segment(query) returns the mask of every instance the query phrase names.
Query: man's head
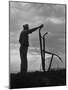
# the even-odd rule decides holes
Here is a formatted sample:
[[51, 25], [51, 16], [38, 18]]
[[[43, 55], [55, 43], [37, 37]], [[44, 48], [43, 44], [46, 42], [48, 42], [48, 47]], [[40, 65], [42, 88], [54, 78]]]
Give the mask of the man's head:
[[29, 25], [28, 24], [24, 24], [23, 26], [24, 30], [28, 30], [29, 29]]

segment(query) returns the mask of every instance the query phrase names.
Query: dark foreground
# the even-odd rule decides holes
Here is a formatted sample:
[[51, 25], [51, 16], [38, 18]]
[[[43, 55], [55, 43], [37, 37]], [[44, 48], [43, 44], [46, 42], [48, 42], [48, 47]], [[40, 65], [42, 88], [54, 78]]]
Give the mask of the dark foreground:
[[57, 71], [52, 70], [48, 72], [49, 71], [45, 72], [29, 72], [25, 74], [27, 75], [22, 75], [21, 73], [15, 74], [11, 74], [10, 77], [10, 87], [11, 89], [16, 88], [26, 88], [35, 87], [39, 87], [52, 86], [61, 86], [66, 85], [66, 70], [65, 69], [63, 70], [55, 70]]

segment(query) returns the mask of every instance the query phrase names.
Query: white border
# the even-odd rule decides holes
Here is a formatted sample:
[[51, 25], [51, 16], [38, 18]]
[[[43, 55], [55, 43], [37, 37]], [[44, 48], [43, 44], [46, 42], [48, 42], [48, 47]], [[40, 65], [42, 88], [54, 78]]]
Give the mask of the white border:
[[[9, 65], [9, 1], [8, 3], [9, 0], [0, 0], [0, 90], [8, 90], [9, 78], [8, 79], [9, 75], [9, 67], [8, 69]], [[20, 1], [24, 1], [29, 2], [27, 1], [32, 2], [37, 2], [48, 3], [63, 4], [67, 4], [68, 6], [67, 1], [68, 0], [21, 0]], [[31, 90], [33, 89], [42, 90], [42, 89], [45, 90], [45, 89], [50, 90], [55, 90], [60, 89], [64, 90], [68, 88], [68, 84], [67, 86], [52, 87], [48, 87], [36, 88], [31, 88]], [[20, 0], [14, 0], [14, 1], [18, 1]], [[67, 35], [67, 39], [68, 38], [67, 34], [68, 35], [67, 33], [66, 37]], [[11, 0], [12, 2], [13, 0]], [[22, 90], [21, 88], [20, 90]], [[67, 65], [68, 67], [68, 64]], [[68, 71], [67, 72], [68, 74]], [[68, 79], [67, 80], [68, 82]]]

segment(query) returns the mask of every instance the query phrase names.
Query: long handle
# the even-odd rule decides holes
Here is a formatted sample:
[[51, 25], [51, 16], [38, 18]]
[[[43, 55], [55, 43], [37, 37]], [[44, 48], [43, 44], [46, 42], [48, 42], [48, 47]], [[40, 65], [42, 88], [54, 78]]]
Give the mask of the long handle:
[[42, 50], [43, 54], [43, 66], [45, 72], [45, 51], [44, 53], [45, 49], [45, 35], [49, 33], [47, 32], [45, 32], [42, 38], [43, 42], [43, 52]]
[[43, 51], [44, 49], [43, 54], [43, 67], [45, 71], [45, 51], [44, 53], [45, 49], [45, 38], [43, 36]]
[[42, 38], [40, 30], [42, 29], [39, 29], [39, 34], [40, 46], [41, 56], [42, 64], [42, 68], [44, 72], [45, 70], [45, 68], [43, 55], [43, 49]]
[[41, 56], [41, 60], [42, 58], [42, 42], [40, 30], [42, 29], [39, 29], [39, 34], [40, 46]]

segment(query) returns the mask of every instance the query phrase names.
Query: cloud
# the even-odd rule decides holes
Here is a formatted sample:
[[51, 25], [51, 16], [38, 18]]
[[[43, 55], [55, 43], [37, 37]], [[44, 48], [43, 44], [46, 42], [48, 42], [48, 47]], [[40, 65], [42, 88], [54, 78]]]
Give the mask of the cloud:
[[59, 38], [58, 40], [63, 43], [65, 43], [65, 38]]
[[[23, 24], [24, 23], [29, 23], [31, 25], [35, 25], [33, 24], [37, 25], [43, 22], [44, 23], [48, 21], [53, 22], [55, 24], [63, 22], [62, 21], [62, 19], [60, 19], [61, 17], [64, 18], [61, 13], [61, 16], [60, 14], [58, 18], [57, 15], [54, 14], [59, 14], [58, 11], [59, 10], [60, 10], [62, 14], [63, 10], [62, 8], [66, 8], [64, 6], [54, 5], [40, 4], [27, 3], [23, 3], [11, 2], [10, 5], [10, 15], [13, 15], [11, 17], [13, 21], [14, 22], [18, 24], [19, 25]], [[58, 8], [55, 8], [56, 7]], [[55, 17], [57, 18], [54, 18]]]
[[25, 2], [27, 3], [24, 2], [19, 4], [21, 4], [21, 6], [25, 7], [29, 7], [30, 5], [30, 3]]
[[48, 17], [46, 20], [46, 22], [50, 22], [54, 24], [63, 24], [64, 22], [63, 18], [52, 17]]
[[[28, 64], [29, 68], [28, 66], [28, 71], [34, 71], [38, 70], [39, 71], [40, 70], [40, 66], [42, 61], [41, 60], [41, 55], [36, 52], [32, 52], [31, 54], [28, 54], [28, 60], [29, 58], [28, 62], [29, 60]], [[51, 57], [51, 55], [45, 54], [45, 60], [50, 57]], [[48, 65], [48, 61], [46, 64]], [[47, 67], [46, 66], [46, 68], [47, 68]]]

